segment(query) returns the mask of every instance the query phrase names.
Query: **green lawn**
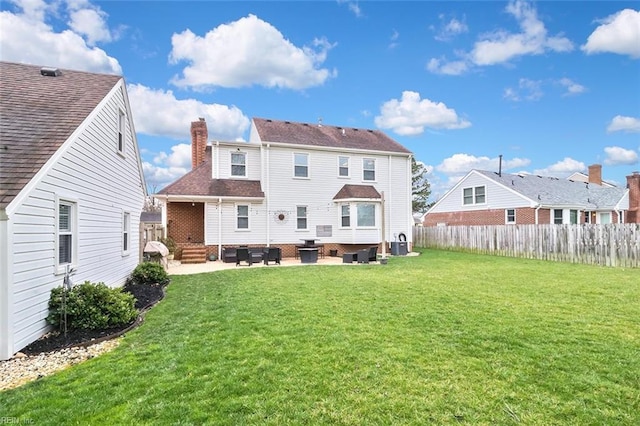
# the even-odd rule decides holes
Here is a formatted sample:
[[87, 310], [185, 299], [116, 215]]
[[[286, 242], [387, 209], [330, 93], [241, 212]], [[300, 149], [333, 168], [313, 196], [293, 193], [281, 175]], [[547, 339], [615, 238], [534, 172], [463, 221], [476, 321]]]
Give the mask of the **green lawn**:
[[0, 417], [28, 420], [35, 424], [63, 424], [156, 425], [161, 424], [376, 425], [411, 424], [640, 425], [640, 271], [426, 250], [418, 257], [391, 258], [388, 265], [320, 266], [311, 265], [289, 268], [249, 268], [189, 276], [174, 276], [164, 300], [149, 312], [143, 325], [127, 335], [116, 350], [55, 375], [0, 394]]

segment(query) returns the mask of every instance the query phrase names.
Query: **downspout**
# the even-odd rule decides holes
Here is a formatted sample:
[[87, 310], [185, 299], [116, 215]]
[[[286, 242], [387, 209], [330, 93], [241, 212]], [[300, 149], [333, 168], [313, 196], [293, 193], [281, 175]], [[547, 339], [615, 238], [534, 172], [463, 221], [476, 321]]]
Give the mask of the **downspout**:
[[535, 224], [538, 225], [539, 223], [539, 211], [542, 206], [541, 204], [538, 204], [535, 210]]
[[263, 153], [262, 158], [263, 164], [262, 171], [263, 169], [262, 180], [265, 188], [266, 228], [266, 246], [270, 247], [271, 238], [270, 231], [270, 223], [271, 225], [270, 216], [270, 144], [268, 143], [265, 150], [263, 145], [261, 143], [261, 150]]
[[222, 199], [220, 196], [218, 199], [218, 257], [221, 258], [222, 254]]

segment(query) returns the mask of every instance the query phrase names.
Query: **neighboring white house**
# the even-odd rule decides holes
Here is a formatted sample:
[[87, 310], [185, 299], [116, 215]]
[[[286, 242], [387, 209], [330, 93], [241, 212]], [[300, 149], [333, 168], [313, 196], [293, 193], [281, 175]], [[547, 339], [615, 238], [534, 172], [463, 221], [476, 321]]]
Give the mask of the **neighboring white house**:
[[601, 165], [595, 164], [589, 167], [588, 181], [579, 181], [527, 174], [512, 174], [478, 170], [471, 170], [424, 215], [423, 226], [454, 225], [555, 224], [567, 224], [590, 223], [598, 224], [617, 223], [637, 223], [639, 219], [636, 212], [640, 209], [639, 175], [633, 174], [627, 177], [627, 188], [619, 188], [609, 184], [603, 185], [601, 177]]
[[4, 62], [0, 62], [0, 103], [2, 107], [0, 118], [0, 160], [2, 168], [0, 175], [0, 359], [6, 359], [43, 335], [49, 328], [46, 323], [51, 289], [62, 285], [66, 268], [71, 267], [73, 283], [102, 282], [110, 286], [122, 286], [139, 261], [139, 219], [147, 193], [125, 83], [122, 77]]
[[412, 216], [411, 152], [380, 131], [363, 129], [253, 118], [249, 142], [212, 142], [208, 145], [206, 124], [203, 119], [192, 123], [193, 170], [155, 195], [166, 204], [164, 219], [169, 233], [179, 245], [205, 245], [209, 253], [219, 253], [224, 245], [281, 246], [285, 257], [295, 255], [295, 246], [303, 240], [316, 239], [328, 250], [347, 251], [363, 246], [379, 245], [384, 241], [393, 241], [401, 233], [406, 235], [409, 246], [411, 242]]

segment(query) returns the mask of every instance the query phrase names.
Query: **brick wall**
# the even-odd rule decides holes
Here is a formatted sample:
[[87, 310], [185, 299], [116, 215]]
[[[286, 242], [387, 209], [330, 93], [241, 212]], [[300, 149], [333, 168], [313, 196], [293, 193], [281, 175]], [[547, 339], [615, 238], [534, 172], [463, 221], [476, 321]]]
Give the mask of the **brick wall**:
[[[493, 225], [505, 225], [505, 209], [493, 209], [491, 210], [485, 210], [442, 213], [431, 213], [425, 216], [424, 226], [435, 226], [439, 223], [444, 223], [449, 226]], [[520, 208], [516, 209], [516, 224], [535, 224], [535, 209], [529, 208]], [[544, 212], [539, 210], [540, 223], [548, 223], [550, 211], [546, 210], [546, 218], [547, 222], [543, 222]]]
[[640, 223], [640, 172], [635, 172], [631, 175], [627, 176], [627, 185], [629, 189], [629, 210], [626, 219], [626, 223]]
[[181, 247], [190, 243], [195, 243], [204, 244], [204, 204], [200, 203], [180, 202], [170, 202], [167, 207], [167, 234]]

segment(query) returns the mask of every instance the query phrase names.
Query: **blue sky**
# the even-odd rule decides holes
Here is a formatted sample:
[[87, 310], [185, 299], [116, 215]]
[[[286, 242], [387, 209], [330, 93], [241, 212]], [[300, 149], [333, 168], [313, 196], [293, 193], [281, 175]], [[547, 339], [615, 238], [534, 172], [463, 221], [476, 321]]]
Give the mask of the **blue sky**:
[[247, 140], [251, 117], [256, 117], [354, 127], [380, 129], [408, 148], [427, 169], [434, 202], [472, 168], [497, 171], [499, 154], [503, 157], [502, 170], [563, 177], [596, 163], [603, 164], [603, 178], [622, 186], [626, 175], [640, 169], [640, 3], [636, 1], [470, 1], [297, 1], [67, 1], [11, 0], [0, 3], [0, 60], [124, 75], [126, 80], [149, 191], [158, 190], [190, 170], [190, 122], [205, 116], [211, 140]]

